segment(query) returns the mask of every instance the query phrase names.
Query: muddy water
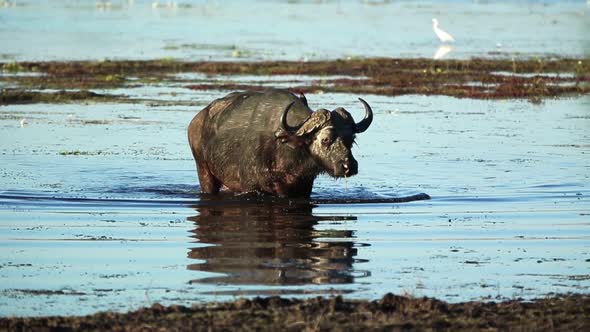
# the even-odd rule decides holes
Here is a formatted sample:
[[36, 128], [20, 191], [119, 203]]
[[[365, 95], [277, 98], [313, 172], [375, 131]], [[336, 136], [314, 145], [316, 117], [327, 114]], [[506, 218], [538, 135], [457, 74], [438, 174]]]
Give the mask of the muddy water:
[[[1, 192], [0, 197], [0, 312], [4, 315], [80, 314], [109, 309], [123, 311], [156, 302], [186, 304], [255, 295], [309, 296], [343, 294], [353, 298], [378, 298], [386, 291], [436, 297], [451, 301], [543, 296], [550, 293], [588, 292], [590, 287], [589, 176], [590, 129], [589, 97], [549, 100], [537, 105], [524, 101], [490, 101], [418, 96], [391, 97], [363, 96], [375, 109], [376, 117], [371, 129], [359, 137], [354, 152], [360, 164], [359, 176], [343, 181], [321, 176], [316, 182], [311, 202], [279, 201], [248, 196], [201, 197], [185, 134], [185, 127], [198, 109], [226, 92], [189, 90], [181, 87], [153, 85], [124, 91], [137, 99], [192, 101], [192, 105], [122, 104], [12, 105], [0, 107]], [[344, 106], [358, 118], [363, 110], [353, 94], [309, 94], [308, 99], [313, 108]], [[433, 196], [431, 200], [393, 204], [393, 199], [423, 193]], [[363, 204], [349, 203], [360, 198]]]
[[[245, 60], [276, 59], [297, 60], [332, 59], [357, 56], [422, 57], [469, 58], [475, 56], [490, 56], [511, 57], [542, 55], [556, 55], [572, 57], [587, 55], [590, 50], [590, 41], [588, 36], [590, 8], [585, 1], [387, 1], [269, 1], [217, 1], [213, 0], [193, 1], [114, 0], [88, 1], [63, 0], [57, 1], [6, 0], [0, 3], [0, 58], [11, 60], [71, 60], [176, 58], [188, 60]], [[431, 28], [432, 17], [438, 18], [442, 28], [453, 35], [457, 41], [453, 46], [441, 47]]]

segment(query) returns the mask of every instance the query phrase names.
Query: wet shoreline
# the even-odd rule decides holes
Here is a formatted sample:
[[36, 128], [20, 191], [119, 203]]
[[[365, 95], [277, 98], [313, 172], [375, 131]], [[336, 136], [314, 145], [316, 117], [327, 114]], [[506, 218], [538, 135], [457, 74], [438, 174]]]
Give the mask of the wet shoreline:
[[378, 300], [371, 301], [349, 300], [339, 296], [326, 298], [319, 297], [302, 300], [272, 296], [263, 298], [239, 299], [230, 302], [202, 304], [189, 307], [175, 305], [167, 306], [156, 304], [126, 313], [102, 312], [86, 316], [58, 316], [27, 318], [8, 317], [0, 319], [0, 331], [36, 331], [40, 329], [90, 331], [149, 331], [156, 330], [197, 331], [226, 330], [282, 330], [286, 331], [317, 330], [336, 330], [359, 331], [387, 329], [391, 331], [412, 330], [536, 330], [581, 331], [590, 329], [590, 295], [555, 295], [531, 301], [516, 299], [500, 302], [475, 302], [449, 303], [435, 299], [406, 296], [398, 296], [388, 293]]

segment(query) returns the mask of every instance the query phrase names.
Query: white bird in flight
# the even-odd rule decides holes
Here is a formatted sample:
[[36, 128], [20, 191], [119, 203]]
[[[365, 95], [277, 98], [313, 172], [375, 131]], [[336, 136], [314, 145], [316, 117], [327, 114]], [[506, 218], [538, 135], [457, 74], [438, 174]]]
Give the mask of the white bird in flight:
[[447, 42], [454, 42], [455, 40], [451, 35], [438, 27], [438, 20], [435, 18], [432, 19], [433, 24], [433, 28], [434, 32], [440, 40], [440, 41], [444, 43]]

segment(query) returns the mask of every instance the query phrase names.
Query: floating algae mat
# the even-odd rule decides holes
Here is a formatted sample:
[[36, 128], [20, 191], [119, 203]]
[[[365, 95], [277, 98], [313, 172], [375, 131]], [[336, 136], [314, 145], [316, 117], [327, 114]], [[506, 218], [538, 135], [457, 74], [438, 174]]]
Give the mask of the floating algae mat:
[[[525, 98], [538, 102], [541, 98], [559, 96], [574, 96], [590, 92], [590, 59], [489, 60], [482, 59], [464, 60], [395, 59], [381, 58], [376, 59], [343, 60], [308, 62], [288, 62], [280, 61], [239, 63], [227, 62], [124, 61], [90, 62], [24, 62], [14, 65], [23, 73], [40, 73], [40, 75], [10, 75], [0, 76], [0, 83], [6, 87], [0, 99], [0, 104], [43, 102], [61, 102], [78, 100], [86, 94], [88, 99], [115, 99], [130, 101], [123, 90], [121, 95], [100, 95], [85, 90], [92, 89], [134, 88], [149, 86], [190, 88], [196, 90], [230, 90], [261, 89], [271, 87], [281, 87], [304, 93], [349, 93], [393, 96], [410, 94], [439, 95], [485, 99]], [[84, 91], [68, 92], [63, 89], [80, 89]], [[23, 91], [23, 89], [35, 89], [35, 91]], [[42, 91], [50, 88], [55, 91]]]

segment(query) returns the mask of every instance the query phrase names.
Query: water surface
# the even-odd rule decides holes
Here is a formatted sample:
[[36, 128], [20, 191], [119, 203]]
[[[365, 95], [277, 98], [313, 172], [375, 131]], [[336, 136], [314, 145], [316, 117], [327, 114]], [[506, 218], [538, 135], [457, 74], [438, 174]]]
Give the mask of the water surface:
[[[434, 16], [440, 21], [441, 27], [453, 35], [457, 41], [444, 58], [557, 56], [578, 57], [589, 54], [590, 7], [583, 1], [356, 1], [352, 0], [330, 1], [212, 1], [149, 1], [145, 0], [79, 1], [72, 0], [50, 1], [19, 1], [16, 6], [0, 7], [0, 56], [10, 60], [72, 60], [173, 58], [189, 60], [306, 60], [354, 57], [434, 57], [441, 45], [433, 32], [431, 20]], [[176, 3], [172, 8], [167, 3]]]
[[[537, 105], [524, 101], [491, 101], [419, 96], [390, 97], [364, 96], [376, 112], [372, 128], [358, 137], [358, 146], [353, 149], [361, 167], [358, 175], [345, 181], [322, 176], [316, 182], [311, 202], [279, 201], [247, 196], [214, 198], [200, 197], [195, 168], [186, 140], [185, 128], [199, 106], [150, 107], [143, 104], [29, 105], [0, 106], [2, 173], [0, 200], [0, 273], [2, 280], [0, 306], [4, 315], [38, 315], [85, 313], [108, 309], [124, 311], [154, 302], [190, 304], [199, 301], [217, 301], [242, 296], [278, 294], [292, 296], [344, 294], [354, 298], [378, 298], [386, 291], [436, 297], [451, 301], [544, 296], [549, 293], [588, 292], [589, 283], [589, 137], [588, 97], [550, 100]], [[343, 106], [359, 118], [364, 113], [355, 96], [343, 94], [311, 94], [307, 96], [313, 108]], [[187, 98], [203, 104], [225, 93], [182, 90], [174, 98]], [[432, 200], [390, 204], [383, 200], [422, 193], [432, 195]], [[131, 91], [140, 95], [158, 95], [158, 88]], [[346, 203], [361, 198], [365, 204]], [[21, 128], [20, 117], [28, 120]]]

